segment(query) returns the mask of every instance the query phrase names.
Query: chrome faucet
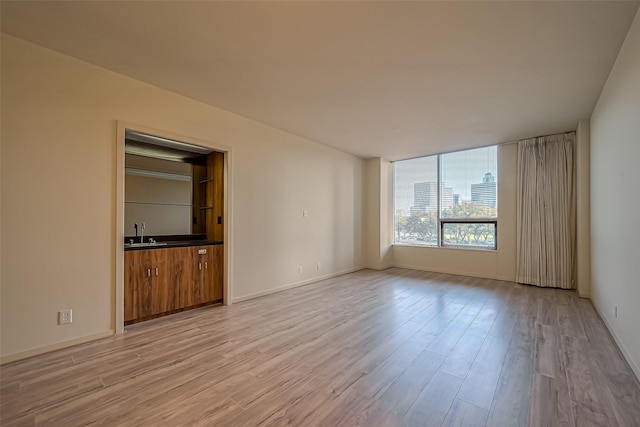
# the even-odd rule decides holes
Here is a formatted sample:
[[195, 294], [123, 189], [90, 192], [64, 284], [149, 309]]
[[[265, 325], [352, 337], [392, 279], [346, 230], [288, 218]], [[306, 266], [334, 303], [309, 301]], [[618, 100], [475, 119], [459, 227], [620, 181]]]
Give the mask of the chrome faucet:
[[144, 243], [144, 236], [145, 224], [143, 221], [141, 224], [141, 241], [139, 242]]

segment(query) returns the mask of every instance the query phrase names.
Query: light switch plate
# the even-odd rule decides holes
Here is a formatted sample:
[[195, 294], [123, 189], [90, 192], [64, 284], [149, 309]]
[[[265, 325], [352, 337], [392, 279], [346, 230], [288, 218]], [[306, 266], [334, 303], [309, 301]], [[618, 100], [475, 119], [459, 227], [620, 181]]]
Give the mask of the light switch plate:
[[72, 309], [66, 309], [58, 311], [58, 315], [59, 325], [69, 324], [72, 323]]

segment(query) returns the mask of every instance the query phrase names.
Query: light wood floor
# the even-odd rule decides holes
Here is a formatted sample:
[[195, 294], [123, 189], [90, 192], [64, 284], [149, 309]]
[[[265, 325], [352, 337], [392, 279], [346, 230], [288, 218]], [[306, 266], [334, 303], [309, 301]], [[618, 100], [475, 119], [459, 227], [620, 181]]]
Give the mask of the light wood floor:
[[192, 425], [219, 426], [291, 425], [296, 426], [442, 426], [640, 426], [640, 386], [589, 301], [578, 298], [574, 292], [530, 287], [499, 281], [397, 269], [380, 272], [363, 271], [226, 307], [210, 307], [130, 327], [128, 333], [1, 367], [1, 425], [78, 426], [92, 424], [133, 426]]

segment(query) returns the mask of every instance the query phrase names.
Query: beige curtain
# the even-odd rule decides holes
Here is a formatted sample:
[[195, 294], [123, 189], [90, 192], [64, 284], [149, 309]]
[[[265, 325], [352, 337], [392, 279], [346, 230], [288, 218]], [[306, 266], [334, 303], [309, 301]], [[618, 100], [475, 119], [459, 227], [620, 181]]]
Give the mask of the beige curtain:
[[518, 142], [517, 216], [517, 282], [539, 286], [569, 289], [573, 288], [574, 255], [575, 251], [575, 211], [576, 207], [575, 194], [574, 159], [575, 132], [560, 134], [529, 139]]

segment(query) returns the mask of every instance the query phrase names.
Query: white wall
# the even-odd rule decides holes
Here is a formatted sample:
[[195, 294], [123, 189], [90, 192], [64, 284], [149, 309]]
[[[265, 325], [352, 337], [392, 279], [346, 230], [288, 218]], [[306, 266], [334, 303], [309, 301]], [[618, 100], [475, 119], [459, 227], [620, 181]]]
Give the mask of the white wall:
[[380, 188], [380, 168], [381, 158], [371, 158], [366, 160], [365, 211], [366, 211], [365, 222], [365, 231], [366, 252], [365, 265], [369, 268], [380, 270], [382, 268], [380, 258], [380, 204], [381, 197]]
[[576, 287], [579, 295], [585, 298], [589, 298], [591, 293], [591, 231], [590, 208], [591, 203], [590, 196], [590, 120], [583, 120], [578, 123], [576, 134], [576, 177], [577, 189], [576, 206], [577, 210], [576, 215], [576, 267], [575, 271], [576, 283]]
[[[640, 11], [636, 16], [610, 75], [604, 87], [591, 119], [591, 252], [592, 262], [591, 293], [593, 302], [615, 337], [637, 375], [640, 376], [640, 334], [637, 329], [640, 324], [640, 229], [638, 225], [640, 204]], [[618, 306], [618, 316], [613, 315]]]
[[517, 144], [498, 145], [498, 251], [463, 250], [457, 249], [402, 246], [398, 245], [393, 247], [394, 265], [400, 267], [471, 276], [491, 278], [514, 281], [516, 264], [516, 240], [515, 236], [516, 224], [516, 181], [517, 159]]
[[392, 163], [384, 159], [380, 159], [380, 179], [379, 183], [380, 187], [380, 224], [379, 257], [382, 268], [387, 268], [393, 266], [394, 262], [393, 253], [393, 238], [394, 220], [393, 216], [394, 212], [393, 187], [393, 168]]
[[393, 266], [393, 194], [392, 165], [389, 161], [379, 158], [371, 158], [366, 161], [366, 213], [364, 218], [366, 227], [366, 267], [379, 270]]
[[[115, 327], [115, 274], [116, 232], [115, 228], [116, 172], [116, 119], [229, 147], [232, 152], [232, 271], [233, 299], [237, 300], [327, 276], [360, 268], [364, 264], [362, 219], [363, 211], [364, 160], [48, 50], [2, 34], [1, 164], [2, 220], [1, 323], [1, 354], [4, 361], [112, 333]], [[73, 308], [73, 324], [56, 326], [57, 310]], [[296, 272], [299, 265], [304, 267], [303, 275]], [[316, 261], [321, 261], [322, 269], [316, 270]], [[310, 213], [303, 219], [302, 210]]]

